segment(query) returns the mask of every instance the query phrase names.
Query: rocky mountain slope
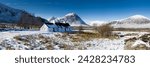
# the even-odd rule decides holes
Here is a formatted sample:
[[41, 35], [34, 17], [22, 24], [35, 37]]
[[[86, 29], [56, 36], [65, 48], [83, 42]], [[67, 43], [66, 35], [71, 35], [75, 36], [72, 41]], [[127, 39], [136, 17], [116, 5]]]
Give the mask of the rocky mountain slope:
[[16, 24], [22, 27], [27, 27], [31, 26], [29, 27], [33, 26], [36, 27], [34, 26], [39, 27], [40, 27], [40, 24], [41, 26], [43, 22], [49, 22], [44, 19], [40, 17], [36, 17], [30, 13], [29, 13], [26, 11], [13, 8], [0, 3], [0, 24]]
[[87, 25], [77, 14], [73, 13], [70, 13], [68, 14], [63, 17], [59, 18], [53, 17], [50, 19], [49, 18], [49, 22], [54, 23], [62, 22], [63, 23], [68, 23], [72, 26], [79, 26], [84, 25], [82, 26]]
[[115, 21], [110, 22], [111, 25], [116, 28], [150, 28], [150, 19], [144, 16], [140, 15], [135, 15], [121, 20]]

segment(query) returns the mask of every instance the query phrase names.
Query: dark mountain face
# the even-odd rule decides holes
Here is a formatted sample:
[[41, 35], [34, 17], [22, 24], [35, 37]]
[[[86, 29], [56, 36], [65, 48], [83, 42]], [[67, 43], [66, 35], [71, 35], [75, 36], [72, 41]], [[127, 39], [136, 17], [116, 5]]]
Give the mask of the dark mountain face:
[[19, 19], [21, 15], [22, 11], [17, 9], [12, 8], [0, 3], [0, 23], [16, 23]]
[[19, 26], [25, 27], [23, 26], [27, 27], [31, 26], [29, 27], [33, 26], [36, 27], [40, 27], [43, 23], [48, 22], [48, 21], [40, 17], [36, 17], [33, 15], [27, 12], [22, 10], [16, 9], [10, 7], [0, 3], [0, 23], [4, 23], [7, 24], [7, 23], [12, 24], [17, 24]]

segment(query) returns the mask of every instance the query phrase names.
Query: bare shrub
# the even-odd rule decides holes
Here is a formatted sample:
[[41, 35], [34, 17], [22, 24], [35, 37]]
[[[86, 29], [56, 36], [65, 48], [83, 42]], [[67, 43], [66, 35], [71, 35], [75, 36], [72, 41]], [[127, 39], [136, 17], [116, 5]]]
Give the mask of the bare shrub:
[[82, 32], [82, 33], [75, 35], [74, 35], [71, 37], [70, 38], [72, 42], [78, 42], [91, 40], [96, 39], [102, 37], [98, 34], [100, 33], [96, 33], [86, 32]]
[[98, 26], [95, 28], [98, 33], [101, 33], [99, 34], [103, 37], [108, 37], [112, 36], [113, 27], [112, 27], [108, 24], [103, 24], [99, 26]]
[[28, 40], [27, 36], [15, 36], [14, 39], [25, 42], [29, 42], [29, 38]]

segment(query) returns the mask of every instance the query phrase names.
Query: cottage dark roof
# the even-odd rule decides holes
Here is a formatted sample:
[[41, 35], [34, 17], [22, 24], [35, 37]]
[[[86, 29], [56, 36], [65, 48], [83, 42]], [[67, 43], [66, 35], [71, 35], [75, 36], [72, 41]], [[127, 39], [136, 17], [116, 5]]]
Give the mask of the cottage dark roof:
[[54, 23], [58, 26], [62, 26], [66, 27], [70, 26], [69, 23]]
[[69, 23], [45, 23], [49, 28], [57, 26], [65, 27], [69, 27], [70, 26]]
[[47, 25], [55, 25], [52, 23], [44, 23]]
[[54, 24], [52, 23], [45, 23], [48, 28], [53, 28], [54, 26]]
[[63, 26], [67, 27], [71, 25], [69, 23], [65, 23], [64, 22]]

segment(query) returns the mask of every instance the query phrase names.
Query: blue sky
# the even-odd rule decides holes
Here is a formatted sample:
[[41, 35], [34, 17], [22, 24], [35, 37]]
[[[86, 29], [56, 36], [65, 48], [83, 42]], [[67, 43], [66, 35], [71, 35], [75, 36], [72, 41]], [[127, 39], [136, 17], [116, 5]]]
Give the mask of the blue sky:
[[68, 13], [73, 12], [78, 14], [81, 18], [87, 22], [90, 21], [98, 20], [101, 21], [105, 21], [116, 20], [128, 17], [134, 15], [138, 14], [143, 15], [149, 17], [150, 17], [150, 0], [0, 0], [0, 2], [7, 5], [18, 9], [22, 9], [34, 14], [37, 16], [40, 16], [47, 19], [53, 16], [57, 17], [61, 17]]

